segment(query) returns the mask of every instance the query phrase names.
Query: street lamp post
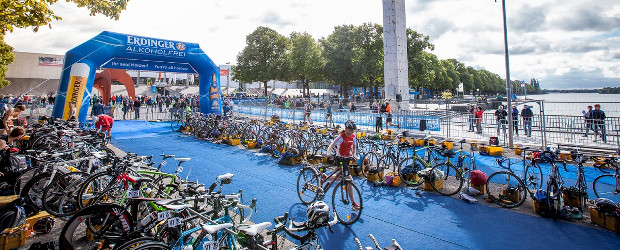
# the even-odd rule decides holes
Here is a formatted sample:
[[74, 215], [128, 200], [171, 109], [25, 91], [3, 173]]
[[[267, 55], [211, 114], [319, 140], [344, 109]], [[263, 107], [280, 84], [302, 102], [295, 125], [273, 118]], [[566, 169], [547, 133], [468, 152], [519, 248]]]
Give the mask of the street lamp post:
[[[511, 96], [510, 72], [509, 67], [509, 56], [508, 49], [507, 34], [506, 15], [505, 0], [502, 0], [503, 16], [503, 26], [504, 36], [505, 54], [506, 76], [506, 83], [507, 103], [507, 107], [510, 108], [512, 107]], [[513, 146], [513, 136], [512, 115], [508, 115], [508, 133], [509, 131], [508, 138], [508, 146], [512, 148]]]
[[230, 95], [229, 94], [229, 81], [230, 75], [229, 77], [230, 73], [230, 62], [228, 62], [226, 63], [227, 67], [227, 72], [226, 77], [227, 75], [226, 91], [226, 96]]

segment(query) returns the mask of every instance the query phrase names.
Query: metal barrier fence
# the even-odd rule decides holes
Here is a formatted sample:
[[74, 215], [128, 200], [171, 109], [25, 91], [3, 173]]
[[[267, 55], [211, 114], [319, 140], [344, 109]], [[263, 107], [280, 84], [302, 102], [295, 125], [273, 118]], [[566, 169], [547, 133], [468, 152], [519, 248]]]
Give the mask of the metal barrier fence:
[[[513, 144], [519, 144], [546, 147], [561, 144], [572, 144], [576, 146], [583, 146], [602, 147], [616, 150], [620, 149], [620, 117], [608, 117], [603, 124], [598, 125], [597, 129], [598, 135], [595, 140], [594, 128], [589, 126], [582, 116], [543, 115], [535, 113], [531, 121], [531, 132], [528, 137], [524, 130], [524, 126], [528, 124], [521, 117], [512, 125], [514, 129]], [[477, 133], [476, 121], [466, 114], [445, 110], [447, 111], [407, 111], [407, 115], [393, 115], [393, 122], [401, 127], [391, 126], [389, 128], [399, 133], [406, 131], [413, 136], [422, 137], [429, 135], [442, 138], [459, 139], [463, 138], [480, 142], [487, 142], [490, 137], [498, 137], [500, 145], [507, 146], [509, 124], [499, 124], [492, 110], [484, 113], [480, 126], [482, 133]], [[235, 106], [234, 111], [238, 115], [257, 117], [268, 119], [274, 114], [288, 122], [298, 123], [303, 121], [304, 111], [298, 108], [294, 109], [268, 108], [257, 106]], [[342, 124], [347, 120], [354, 120], [362, 130], [375, 131], [375, 122], [379, 114], [370, 113], [333, 112], [333, 119], [335, 124]], [[325, 110], [313, 110], [310, 117], [315, 124], [326, 125]], [[420, 120], [427, 120], [426, 129], [420, 130]], [[385, 128], [385, 115], [383, 115], [383, 131]], [[603, 141], [602, 128], [604, 128], [605, 139]]]

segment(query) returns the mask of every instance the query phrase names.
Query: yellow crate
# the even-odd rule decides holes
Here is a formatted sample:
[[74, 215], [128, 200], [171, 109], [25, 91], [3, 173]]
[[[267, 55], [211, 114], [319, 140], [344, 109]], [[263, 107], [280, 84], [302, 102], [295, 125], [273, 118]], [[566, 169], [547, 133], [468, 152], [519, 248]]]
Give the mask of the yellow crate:
[[488, 146], [484, 145], [478, 145], [478, 149], [481, 153], [482, 152], [488, 153]]
[[253, 149], [257, 146], [257, 142], [253, 140], [252, 141], [248, 141], [248, 148]]
[[495, 146], [489, 146], [488, 149], [488, 154], [494, 156], [502, 156], [503, 154], [503, 148]]
[[580, 201], [579, 197], [570, 197], [565, 193], [563, 193], [562, 196], [563, 201], [565, 206], [574, 207], [581, 207]]
[[520, 148], [516, 146], [515, 145], [514, 151], [514, 153], [515, 155], [519, 155], [523, 154], [523, 150]]
[[472, 187], [478, 190], [482, 194], [486, 194], [486, 184], [481, 185], [477, 185], [471, 184], [471, 188]]
[[26, 244], [26, 239], [28, 235], [28, 226], [29, 225], [25, 224], [19, 227], [9, 229], [5, 229], [0, 235], [0, 249], [5, 250], [13, 249], [18, 248]]
[[454, 146], [454, 143], [451, 141], [444, 141], [441, 143], [446, 149], [451, 150], [452, 150]]
[[425, 140], [423, 139], [415, 139], [414, 142], [415, 140], [415, 145], [418, 146], [424, 146], [425, 142]]
[[532, 202], [535, 213], [539, 214], [543, 211], [547, 211], [548, 209], [548, 204], [539, 202], [535, 200]]
[[239, 145], [240, 143], [240, 139], [230, 139], [229, 141], [229, 145], [234, 146]]
[[[437, 189], [439, 189], [443, 188], [443, 183], [444, 185], [443, 179], [440, 179], [436, 181], [435, 180], [434, 184]], [[429, 191], [434, 191], [434, 190], [430, 182], [426, 181], [425, 183], [424, 181], [424, 190]]]
[[2, 206], [14, 201], [15, 200], [20, 197], [17, 195], [10, 195], [6, 196], [0, 196], [0, 206]]
[[589, 211], [590, 211], [591, 223], [597, 224], [601, 226], [605, 227], [605, 215], [601, 213], [600, 213], [594, 208], [590, 208]]
[[559, 160], [564, 161], [572, 161], [572, 156], [570, 151], [560, 151], [559, 154]]
[[366, 179], [371, 182], [381, 181], [382, 180], [383, 172], [383, 171], [382, 171], [378, 173], [367, 173]]
[[291, 162], [293, 165], [301, 163], [303, 160], [302, 156], [299, 156], [291, 158]]
[[502, 192], [503, 195], [509, 198], [507, 199], [511, 201], [511, 202], [515, 202], [515, 203], [520, 201], [521, 197], [521, 192], [517, 190], [513, 193], [514, 192], [509, 192], [509, 190], [505, 189], [503, 189]]
[[45, 218], [49, 218], [47, 217], [53, 218], [53, 216], [49, 214], [49, 213], [45, 211], [41, 211], [34, 215], [33, 216], [27, 217], [26, 224], [29, 225], [28, 230], [31, 231], [32, 231], [32, 225], [33, 225], [39, 220]]
[[[398, 187], [401, 183], [402, 182], [401, 178], [397, 173], [393, 172], [389, 173], [385, 176], [390, 176], [392, 177], [392, 181], [391, 186]], [[386, 178], [387, 180], [387, 177]]]

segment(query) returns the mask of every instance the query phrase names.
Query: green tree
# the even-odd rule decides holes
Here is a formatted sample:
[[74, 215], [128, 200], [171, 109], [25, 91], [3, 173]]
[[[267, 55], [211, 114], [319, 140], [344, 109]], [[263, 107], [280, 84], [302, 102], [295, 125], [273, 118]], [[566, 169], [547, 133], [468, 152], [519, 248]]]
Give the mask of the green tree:
[[261, 26], [246, 37], [246, 47], [237, 55], [237, 66], [232, 68], [232, 79], [241, 82], [260, 82], [264, 83], [264, 95], [267, 96], [267, 83], [271, 80], [287, 80], [289, 77], [289, 61], [287, 60], [290, 43], [289, 39], [270, 28]]
[[353, 71], [357, 78], [357, 86], [364, 87], [364, 92], [367, 88], [371, 88], [371, 96], [373, 96], [379, 86], [383, 85], [384, 69], [383, 32], [382, 26], [378, 24], [365, 23], [360, 26], [356, 27], [353, 32], [354, 51], [353, 66]]
[[429, 42], [429, 37], [408, 28], [406, 32], [407, 34], [407, 47], [408, 69], [409, 86], [415, 88], [420, 87], [426, 82], [428, 87], [430, 81], [428, 73], [429, 73], [428, 54], [429, 52], [434, 50], [435, 46]]
[[[11, 84], [5, 78], [8, 66], [14, 59], [13, 48], [4, 42], [4, 36], [7, 32], [11, 32], [16, 28], [32, 28], [36, 32], [40, 26], [48, 25], [51, 29], [52, 20], [62, 20], [60, 16], [55, 15], [50, 6], [59, 0], [42, 0], [34, 1], [30, 0], [26, 1], [22, 0], [2, 0], [0, 3], [0, 88]], [[86, 7], [91, 11], [91, 15], [102, 14], [108, 17], [118, 20], [122, 11], [126, 9], [127, 4], [129, 0], [65, 0], [68, 2], [73, 2], [79, 7]]]
[[352, 85], [357, 79], [353, 70], [353, 62], [355, 55], [353, 48], [354, 44], [352, 40], [355, 27], [352, 25], [343, 25], [335, 27], [334, 32], [326, 38], [320, 40], [320, 43], [323, 49], [323, 57], [325, 61], [324, 71], [327, 80], [335, 84], [339, 84], [341, 96], [348, 97], [348, 86]]
[[321, 50], [315, 39], [309, 34], [304, 32], [304, 33], [293, 32], [290, 36], [292, 47], [291, 51], [289, 55], [290, 71], [292, 79], [302, 81], [304, 95], [308, 96], [310, 95], [309, 86], [309, 81], [319, 81], [323, 79], [323, 61], [321, 55]]

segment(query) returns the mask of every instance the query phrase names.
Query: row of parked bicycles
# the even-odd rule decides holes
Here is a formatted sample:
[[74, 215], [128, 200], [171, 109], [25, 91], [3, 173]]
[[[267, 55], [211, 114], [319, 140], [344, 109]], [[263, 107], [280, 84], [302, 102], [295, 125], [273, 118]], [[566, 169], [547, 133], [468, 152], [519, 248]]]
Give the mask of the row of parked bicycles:
[[[483, 183], [471, 184], [471, 172], [477, 170], [475, 148], [465, 140], [440, 142], [430, 137], [415, 139], [401, 137], [387, 138], [390, 140], [372, 140], [364, 133], [358, 132], [358, 158], [347, 160], [347, 167], [342, 164], [333, 164], [342, 167], [342, 171], [349, 171], [353, 174], [362, 176], [378, 184], [417, 186], [425, 183], [438, 193], [449, 196], [455, 195], [474, 186], [488, 195], [488, 200], [502, 207], [513, 208], [522, 205], [528, 197], [532, 197], [538, 192], [537, 201], [545, 203], [550, 207], [561, 208], [567, 201], [582, 210], [592, 197], [588, 197], [588, 187], [583, 168], [590, 165], [603, 173], [592, 181], [592, 190], [596, 198], [603, 198], [614, 204], [620, 203], [620, 175], [618, 165], [619, 159], [617, 155], [609, 156], [587, 156], [572, 148], [568, 153], [555, 149], [547, 149], [521, 148], [521, 159], [498, 157], [495, 162], [500, 170], [490, 174]], [[322, 198], [326, 190], [321, 184], [320, 178], [313, 177], [326, 168], [319, 164], [329, 161], [333, 163], [341, 162], [329, 157], [336, 152], [326, 152], [329, 144], [339, 133], [338, 129], [304, 124], [289, 124], [282, 122], [275, 116], [268, 120], [239, 117], [223, 119], [217, 116], [200, 115], [189, 115], [172, 123], [172, 129], [194, 134], [197, 138], [220, 142], [225, 141], [236, 140], [245, 147], [259, 149], [276, 157], [287, 156], [297, 158], [297, 162], [305, 163], [298, 179], [298, 194], [303, 202], [312, 201], [316, 197]], [[568, 173], [567, 162], [577, 165], [576, 176], [577, 182], [571, 186], [564, 183], [560, 169]], [[316, 184], [307, 184], [318, 179]]]
[[[34, 124], [28, 130], [29, 139], [21, 141], [20, 154], [14, 154], [16, 167], [20, 174], [15, 186], [15, 191], [37, 210], [44, 210], [59, 219], [66, 221], [60, 233], [58, 241], [60, 249], [282, 249], [322, 249], [315, 229], [335, 225], [340, 221], [338, 215], [323, 201], [308, 202], [304, 222], [293, 221], [286, 212], [271, 222], [253, 223], [250, 218], [257, 209], [257, 199], [251, 199], [245, 203], [242, 190], [229, 194], [222, 192], [222, 186], [231, 184], [234, 174], [229, 173], [217, 176], [211, 185], [188, 181], [189, 174], [183, 180], [183, 164], [191, 159], [162, 154], [160, 163], [154, 162], [154, 156], [141, 156], [130, 153], [118, 158], [106, 145], [109, 138], [87, 125], [49, 119], [43, 124]], [[161, 171], [172, 160], [178, 162], [173, 173]]]

